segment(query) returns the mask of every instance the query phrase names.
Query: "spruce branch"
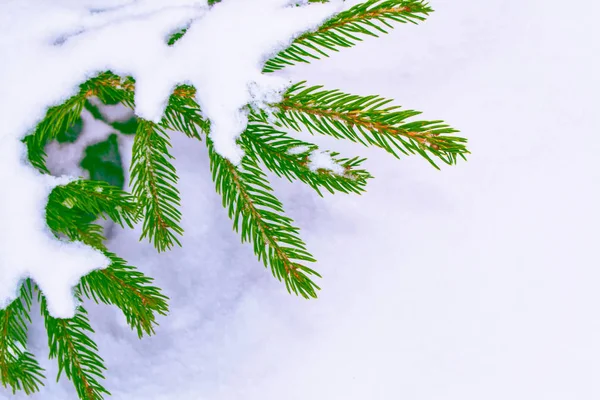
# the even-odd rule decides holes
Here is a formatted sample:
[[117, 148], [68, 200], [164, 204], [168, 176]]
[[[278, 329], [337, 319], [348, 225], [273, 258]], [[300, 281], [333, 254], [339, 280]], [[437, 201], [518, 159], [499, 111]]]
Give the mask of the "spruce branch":
[[168, 134], [162, 126], [149, 121], [139, 120], [133, 146], [132, 163], [130, 168], [132, 192], [137, 199], [145, 217], [143, 223], [142, 238], [148, 238], [160, 252], [170, 249], [174, 244], [182, 245], [176, 235], [183, 235], [183, 230], [180, 225], [181, 218], [179, 190], [175, 186], [178, 180], [175, 168], [169, 160], [173, 158], [169, 152], [171, 146]]
[[138, 271], [133, 267], [128, 265], [124, 260], [105, 250], [104, 254], [111, 260], [111, 264], [106, 269], [94, 271], [81, 279], [78, 287], [82, 294], [98, 303], [112, 304], [121, 309], [128, 323], [137, 332], [139, 339], [145, 334], [150, 335], [154, 334], [154, 326], [157, 325], [156, 314], [164, 315], [168, 313], [167, 297], [161, 293], [160, 289], [152, 285], [153, 279]]
[[27, 146], [28, 158], [34, 167], [42, 173], [49, 174], [46, 164], [46, 154], [44, 150], [47, 143], [59, 137], [79, 121], [83, 108], [94, 111], [88, 99], [95, 95], [107, 104], [121, 103], [131, 108], [134, 104], [134, 97], [133, 90], [135, 81], [131, 78], [122, 78], [110, 72], [106, 72], [81, 84], [79, 92], [60, 105], [54, 106], [49, 108], [44, 118], [37, 126], [33, 133], [22, 140]]
[[[38, 299], [48, 336], [49, 358], [57, 358], [58, 368], [57, 382], [64, 371], [67, 378], [72, 381], [80, 400], [103, 400], [105, 395], [111, 395], [101, 384], [100, 380], [104, 379], [103, 372], [105, 368], [103, 359], [98, 354], [98, 348], [96, 344], [88, 335], [94, 332], [87, 317], [87, 312], [82, 306], [78, 306], [76, 315], [70, 319], [60, 319], [52, 317], [47, 310], [46, 299], [38, 289]], [[76, 291], [76, 296], [81, 302], [80, 295]]]
[[[166, 129], [173, 129], [185, 132], [188, 136], [200, 139], [200, 131], [208, 131], [208, 123], [201, 115], [198, 107], [194, 100], [195, 89], [187, 85], [177, 87], [167, 106], [164, 117], [160, 124], [154, 124], [148, 121], [138, 121], [133, 150], [133, 157], [130, 172], [134, 195], [138, 198], [144, 219], [142, 238], [148, 238], [160, 252], [169, 249], [175, 244], [180, 245], [177, 235], [181, 235], [183, 231], [180, 226], [181, 214], [179, 210], [179, 193], [175, 185], [177, 181], [176, 171], [169, 160], [173, 157], [169, 154], [170, 143]], [[121, 103], [130, 108], [134, 108], [134, 97], [135, 81], [131, 78], [122, 78], [110, 72], [106, 72], [81, 84], [79, 93], [68, 100], [62, 105], [51, 108], [32, 136], [25, 139], [31, 163], [42, 172], [48, 173], [45, 163], [44, 145], [53, 138], [51, 126], [58, 126], [60, 130], [66, 130], [79, 118], [83, 107], [90, 107], [89, 97], [96, 96], [102, 101], [109, 104]]]
[[[429, 161], [434, 167], [438, 168], [432, 156], [450, 165], [456, 163], [458, 157], [465, 159], [465, 155], [469, 153], [465, 145], [466, 139], [451, 135], [458, 132], [441, 121], [406, 121], [410, 118], [420, 114], [420, 112], [411, 110], [401, 110], [399, 106], [387, 106], [392, 101], [378, 96], [362, 96], [347, 94], [337, 90], [321, 90], [322, 86], [305, 87], [303, 81], [290, 87], [280, 103], [272, 105], [275, 110], [273, 116], [276, 120], [276, 125], [299, 131], [304, 127], [312, 134], [317, 133], [350, 140], [367, 146], [372, 145], [382, 148], [397, 158], [401, 155], [419, 154]], [[263, 112], [261, 119], [266, 121], [266, 116]]]
[[165, 111], [164, 117], [161, 124], [164, 128], [184, 133], [189, 137], [201, 140], [200, 132], [209, 133], [210, 126], [209, 122], [203, 118], [199, 105], [195, 102], [196, 89], [188, 85], [181, 85], [174, 90], [173, 94], [170, 98]]
[[28, 278], [21, 286], [19, 298], [14, 301], [6, 308], [0, 310], [0, 381], [3, 387], [10, 387], [14, 395], [18, 391], [23, 391], [28, 395], [38, 391], [43, 384], [42, 379], [44, 379], [43, 370], [33, 355], [26, 351], [28, 325], [31, 321], [30, 313], [32, 301], [32, 289], [31, 282]]
[[308, 252], [305, 245], [298, 235], [299, 229], [292, 225], [293, 220], [285, 215], [282, 204], [273, 194], [265, 174], [259, 167], [254, 154], [247, 154], [238, 167], [216, 153], [211, 140], [207, 137], [206, 141], [209, 153], [210, 165], [217, 192], [222, 196], [223, 206], [227, 208], [229, 217], [233, 220], [233, 227], [236, 232], [240, 232], [242, 242], [252, 242], [255, 254], [279, 281], [283, 280], [288, 291], [307, 298], [316, 297], [316, 291], [320, 288], [311, 280], [310, 275], [321, 277], [318, 273], [302, 264], [302, 262], [315, 262], [314, 258]]
[[77, 122], [81, 115], [86, 99], [84, 94], [80, 92], [59, 106], [54, 106], [49, 108], [44, 119], [38, 124], [33, 134], [33, 140], [35, 148], [44, 148], [45, 144], [54, 139], [60, 134], [66, 131]]
[[[70, 240], [82, 242], [100, 250], [112, 261], [107, 268], [94, 271], [82, 278], [77, 288], [78, 292], [95, 301], [114, 305], [121, 309], [128, 323], [137, 333], [140, 338], [145, 333], [149, 335], [154, 333], [154, 325], [156, 325], [156, 313], [164, 315], [168, 312], [167, 297], [163, 295], [157, 287], [151, 285], [153, 279], [138, 271], [116, 255], [108, 251], [103, 242], [102, 228], [98, 225], [91, 223], [88, 212], [102, 210], [101, 207], [85, 207], [85, 201], [79, 201], [70, 208], [65, 208], [62, 201], [63, 196], [54, 192], [49, 198], [49, 207], [57, 212], [47, 213], [47, 221], [49, 226], [54, 232], [66, 235]], [[129, 195], [125, 196], [114, 188], [118, 195], [114, 203], [115, 207], [121, 207], [121, 211], [117, 213], [109, 213], [109, 218], [122, 225], [133, 221], [133, 213], [135, 205], [131, 200]], [[123, 196], [128, 202], [124, 204], [118, 202], [123, 200]], [[82, 182], [86, 184], [94, 182]]]
[[154, 326], [157, 325], [156, 314], [164, 315], [168, 313], [167, 297], [161, 293], [160, 289], [152, 285], [153, 279], [138, 271], [116, 255], [108, 251], [103, 243], [104, 239], [101, 227], [80, 218], [71, 220], [68, 228], [61, 232], [65, 234], [72, 240], [82, 242], [103, 251], [104, 255], [112, 261], [107, 268], [94, 271], [83, 277], [76, 290], [86, 297], [95, 301], [117, 306], [123, 313], [132, 329], [136, 331], [140, 338], [145, 334], [149, 335], [154, 334]]
[[[297, 179], [312, 187], [319, 195], [323, 196], [321, 189], [325, 189], [332, 194], [336, 192], [360, 194], [364, 192], [367, 181], [371, 176], [367, 171], [357, 168], [364, 160], [357, 157], [351, 158], [338, 158], [338, 153], [330, 153], [335, 162], [344, 168], [344, 174], [337, 174], [332, 171], [321, 169], [314, 171], [309, 168], [309, 154], [318, 150], [318, 146], [291, 137], [285, 133], [277, 130], [269, 125], [260, 122], [260, 118], [251, 116], [251, 121], [241, 138], [243, 146], [247, 153], [256, 155], [262, 162], [266, 168], [280, 177], [285, 177], [290, 181]], [[304, 148], [306, 150], [299, 153], [291, 152], [291, 149]]]
[[27, 151], [27, 157], [30, 162], [41, 174], [51, 174], [46, 165], [46, 159], [47, 155], [45, 152], [44, 145], [38, 144], [34, 136], [35, 135], [26, 135], [21, 141], [26, 145]]
[[171, 34], [167, 40], [167, 44], [168, 46], [172, 46], [182, 38], [187, 32], [189, 28], [189, 26], [188, 26], [178, 30]]
[[308, 63], [312, 60], [328, 56], [328, 51], [339, 51], [339, 48], [345, 48], [353, 46], [362, 40], [361, 36], [367, 36], [378, 37], [378, 34], [386, 33], [393, 28], [392, 22], [399, 23], [415, 23], [425, 20], [429, 13], [433, 11], [425, 1], [421, 0], [368, 0], [338, 14], [326, 22], [315, 31], [302, 34], [286, 49], [280, 52], [274, 57], [267, 61], [263, 69], [265, 73], [276, 71], [299, 62]]
[[58, 186], [51, 192], [46, 210], [47, 217], [54, 221], [72, 222], [67, 218], [75, 218], [69, 211], [75, 208], [73, 212], [85, 215], [91, 214], [106, 219], [107, 217], [122, 227], [127, 226], [131, 228], [140, 218], [135, 199], [128, 193], [116, 187], [101, 181], [78, 180], [62, 186]]
[[[208, 122], [202, 117], [198, 106], [194, 99], [196, 90], [188, 85], [180, 85], [175, 90], [168, 103], [162, 120], [157, 124], [139, 119], [133, 146], [132, 163], [130, 169], [132, 192], [138, 200], [144, 218], [142, 238], [148, 238], [160, 252], [181, 244], [177, 235], [183, 235], [183, 230], [180, 226], [181, 217], [179, 192], [176, 186], [178, 178], [175, 169], [169, 160], [173, 158], [169, 153], [170, 143], [167, 129], [184, 132], [188, 136], [201, 140], [200, 131], [208, 132]], [[127, 107], [133, 108], [135, 83], [131, 78], [122, 78], [107, 71], [82, 86], [82, 91], [89, 95], [97, 96], [103, 101], [119, 101]]]
[[108, 251], [104, 243], [105, 239], [103, 230], [100, 225], [93, 223], [94, 216], [77, 209], [63, 211], [58, 219], [54, 214], [47, 214], [47, 223], [51, 230], [58, 239], [64, 239], [64, 237], [72, 241], [79, 241], [101, 251]]
[[93, 96], [98, 97], [104, 104], [115, 104], [120, 103], [132, 109], [134, 108], [134, 96], [135, 80], [130, 77], [121, 78], [121, 77], [109, 71], [100, 74], [82, 84], [80, 92], [86, 99]]
[[[92, 223], [100, 211], [101, 207], [89, 207], [88, 200], [84, 197], [77, 197], [72, 195], [69, 191], [69, 185], [65, 186], [60, 186], [54, 189], [50, 194], [46, 208], [46, 222], [48, 226], [57, 238], [61, 239], [65, 237], [73, 241], [80, 241], [93, 247], [100, 250], [106, 250], [104, 243], [105, 238], [102, 227], [96, 224]], [[111, 212], [108, 216], [118, 220], [124, 219], [123, 216]], [[122, 210], [121, 206], [115, 205], [115, 211]], [[129, 203], [126, 210], [135, 205]]]
[[46, 144], [62, 135], [78, 122], [87, 99], [84, 93], [80, 91], [77, 95], [73, 96], [61, 105], [50, 107], [47, 112], [44, 118], [37, 126], [33, 133], [23, 138], [22, 141], [26, 145], [28, 158], [33, 166], [43, 174], [49, 174], [46, 164], [46, 157], [45, 148]]

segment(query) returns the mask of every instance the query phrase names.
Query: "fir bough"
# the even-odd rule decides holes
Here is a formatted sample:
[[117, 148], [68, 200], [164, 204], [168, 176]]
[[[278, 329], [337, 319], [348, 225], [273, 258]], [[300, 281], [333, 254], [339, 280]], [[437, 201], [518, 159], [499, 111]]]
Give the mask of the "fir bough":
[[[396, 157], [418, 154], [438, 169], [438, 163], [453, 164], [467, 155], [466, 140], [454, 135], [457, 131], [441, 121], [414, 120], [421, 113], [391, 105], [391, 100], [375, 96], [358, 96], [300, 82], [289, 88], [279, 103], [271, 105], [271, 114], [249, 108], [249, 124], [238, 142], [247, 155], [237, 167], [215, 152], [210, 135], [210, 125], [194, 100], [195, 88], [183, 84], [173, 92], [162, 120], [158, 124], [139, 119], [118, 128], [135, 134], [130, 174], [132, 194], [102, 182], [81, 180], [53, 189], [46, 208], [48, 226], [60, 240], [81, 241], [102, 251], [112, 262], [108, 268], [92, 272], [81, 280], [75, 291], [77, 297], [116, 306], [122, 311], [128, 323], [140, 338], [154, 333], [158, 315], [168, 314], [167, 297], [144, 275], [105, 247], [102, 228], [94, 223], [95, 218], [110, 219], [124, 228], [142, 222], [142, 239], [147, 239], [161, 252], [179, 244], [182, 233], [178, 178], [170, 153], [170, 135], [178, 131], [195, 140], [205, 140], [213, 179], [224, 206], [242, 240], [252, 243], [255, 254], [279, 281], [283, 281], [289, 291], [307, 298], [317, 297], [319, 272], [309, 266], [315, 262], [292, 219], [286, 216], [282, 203], [275, 197], [265, 171], [269, 171], [280, 177], [305, 183], [318, 193], [362, 193], [371, 174], [361, 168], [364, 158], [344, 157], [333, 151], [327, 153], [341, 169], [336, 172], [325, 168], [311, 168], [310, 156], [320, 150], [316, 145], [291, 137], [285, 130], [303, 130], [380, 148]], [[101, 400], [111, 393], [102, 384], [105, 367], [98, 348], [89, 335], [93, 330], [84, 307], [79, 305], [75, 318], [64, 320], [49, 316], [44, 296], [29, 279], [21, 287], [20, 297], [0, 312], [0, 381], [4, 387], [29, 394], [38, 391], [43, 384], [44, 372], [32, 354], [27, 351], [27, 330], [35, 291], [48, 335], [49, 356], [57, 360], [60, 373], [72, 381], [81, 400]], [[315, 31], [301, 35], [287, 48], [265, 63], [264, 72], [268, 73], [299, 62], [311, 62], [358, 43], [364, 39], [386, 33], [398, 23], [418, 23], [433, 11], [426, 2], [419, 0], [368, 0], [335, 16]], [[31, 135], [24, 138], [30, 162], [42, 173], [50, 173], [45, 164], [45, 145], [61, 136], [78, 122], [83, 108], [99, 113], [88, 99], [95, 97], [106, 104], [121, 104], [133, 109], [135, 80], [106, 72], [82, 84], [80, 92], [61, 105], [52, 107]], [[184, 28], [166, 40], [171, 45], [187, 33]]]

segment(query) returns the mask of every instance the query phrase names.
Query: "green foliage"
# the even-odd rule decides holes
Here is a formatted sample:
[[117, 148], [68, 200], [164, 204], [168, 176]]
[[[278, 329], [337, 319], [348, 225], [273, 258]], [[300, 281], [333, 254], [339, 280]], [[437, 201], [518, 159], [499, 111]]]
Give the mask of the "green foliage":
[[[314, 171], [309, 168], [309, 154], [318, 150], [318, 146], [292, 138], [285, 133], [277, 130], [269, 125], [258, 122], [251, 122], [241, 139], [246, 152], [257, 156], [267, 169], [281, 177], [285, 177], [290, 181], [299, 180], [310, 186], [322, 197], [321, 189], [325, 189], [332, 194], [336, 192], [360, 194], [364, 191], [367, 181], [371, 176], [366, 170], [356, 169], [364, 160], [356, 157], [350, 159], [344, 158], [337, 158], [338, 153], [330, 153], [336, 163], [343, 167], [345, 171], [342, 176], [325, 169]], [[299, 148], [305, 148], [303, 152], [295, 153], [290, 151]]]
[[181, 218], [181, 213], [178, 209], [180, 203], [179, 192], [175, 185], [178, 179], [175, 168], [170, 161], [173, 157], [169, 154], [170, 143], [168, 134], [161, 126], [148, 121], [139, 121], [134, 141], [133, 150], [133, 161], [130, 169], [132, 190], [138, 200], [145, 218], [143, 223], [142, 238], [146, 237], [154, 244], [158, 251], [164, 251], [169, 249], [175, 244], [181, 245], [176, 235], [183, 235], [183, 230], [179, 225]]
[[139, 219], [136, 202], [130, 194], [106, 183], [93, 181], [79, 180], [63, 186], [58, 186], [51, 192], [46, 209], [46, 218], [51, 230], [69, 235], [69, 227], [75, 223], [79, 214], [91, 214], [105, 218], [109, 218], [123, 227], [132, 227]]
[[137, 129], [138, 121], [136, 117], [132, 117], [126, 121], [121, 122], [119, 121], [115, 121], [110, 124], [116, 129], [122, 133], [126, 135], [131, 135], [136, 133]]
[[4, 387], [10, 387], [13, 394], [17, 391], [24, 391], [27, 395], [38, 391], [44, 377], [42, 369], [32, 354], [26, 351], [28, 325], [31, 321], [30, 313], [32, 302], [32, 290], [31, 283], [28, 279], [20, 288], [20, 297], [6, 308], [0, 311], [0, 381]]
[[47, 155], [44, 150], [46, 144], [55, 139], [62, 143], [75, 141], [81, 132], [83, 125], [81, 115], [86, 99], [83, 93], [79, 93], [60, 106], [51, 107], [47, 112], [46, 116], [38, 125], [32, 134], [25, 136], [22, 141], [26, 144], [28, 157], [32, 165], [40, 172], [46, 174], [50, 173], [47, 168], [45, 160]]
[[163, 128], [185, 133], [188, 137], [200, 140], [202, 139], [201, 134], [209, 132], [210, 128], [209, 122], [202, 117], [200, 108], [194, 99], [196, 92], [194, 88], [188, 85], [182, 85], [177, 88], [171, 97], [165, 111], [162, 123]]
[[188, 28], [181, 28], [183, 29], [177, 31], [170, 36], [167, 41], [168, 46], [172, 46], [184, 36], [187, 31]]
[[[411, 110], [403, 110], [398, 106], [389, 106], [390, 100], [375, 96], [362, 96], [346, 94], [337, 90], [321, 90], [322, 86], [305, 87], [303, 81], [291, 87], [285, 95], [283, 101], [275, 105], [276, 111], [272, 114], [277, 121], [276, 125], [300, 131], [305, 128], [312, 133], [317, 133], [350, 140], [368, 146], [372, 145], [382, 148], [394, 156], [417, 154], [421, 155], [435, 167], [438, 168], [431, 156], [435, 157], [449, 165], [456, 163], [457, 157], [464, 158], [468, 151], [465, 145], [466, 139], [451, 135], [457, 131], [441, 121], [407, 121], [408, 119], [420, 114], [420, 112]], [[264, 113], [260, 117], [266, 121]]]
[[78, 307], [75, 317], [68, 319], [58, 319], [50, 316], [47, 309], [45, 297], [38, 290], [38, 298], [48, 337], [49, 357], [57, 360], [59, 368], [57, 379], [64, 373], [68, 379], [72, 381], [80, 400], [99, 400], [104, 399], [104, 394], [111, 395], [98, 381], [104, 379], [103, 372], [105, 368], [103, 359], [98, 354], [98, 348], [95, 342], [88, 335], [94, 332], [87, 317], [87, 312], [82, 306]]
[[[153, 280], [141, 273], [114, 254], [108, 251], [104, 245], [100, 227], [85, 217], [90, 214], [106, 216], [123, 227], [130, 226], [139, 221], [135, 202], [129, 194], [102, 182], [77, 181], [57, 188], [51, 194], [47, 209], [47, 221], [49, 226], [55, 233], [64, 235], [71, 240], [78, 240], [101, 250], [112, 262], [106, 269], [94, 271], [82, 279], [78, 288], [81, 294], [95, 301], [115, 305], [121, 309], [132, 329], [136, 330], [140, 337], [145, 333], [149, 335], [153, 333], [156, 322], [156, 314], [164, 315], [168, 312], [167, 299], [158, 288], [151, 285]], [[79, 200], [70, 202], [75, 197]]]
[[80, 95], [88, 98], [95, 95], [103, 104], [112, 105], [120, 103], [130, 108], [134, 108], [134, 94], [133, 89], [136, 81], [131, 77], [121, 78], [109, 71], [87, 81], [81, 85]]
[[[381, 148], [395, 157], [418, 154], [438, 169], [437, 160], [451, 165], [467, 156], [466, 140], [453, 135], [458, 132], [441, 121], [413, 121], [419, 112], [390, 105], [391, 101], [377, 96], [357, 96], [306, 84], [301, 82], [289, 88], [279, 103], [270, 105], [270, 113], [249, 108], [249, 125], [237, 142], [246, 153], [238, 166], [216, 153], [210, 136], [205, 137], [212, 176], [225, 208], [243, 242], [250, 242], [257, 257], [289, 291], [306, 298], [315, 298], [320, 287], [313, 281], [321, 275], [308, 265], [315, 262], [292, 219], [285, 215], [283, 204], [274, 196], [266, 171], [291, 181], [301, 181], [319, 193], [363, 193], [371, 175], [361, 167], [364, 158], [345, 158], [334, 152], [326, 152], [341, 169], [314, 168], [310, 162], [315, 152], [323, 152], [316, 145], [290, 136], [285, 130], [307, 131]], [[133, 109], [135, 81], [128, 77], [123, 78], [107, 71], [81, 85], [78, 93], [61, 105], [50, 108], [46, 116], [31, 134], [23, 139], [32, 165], [42, 173], [49, 173], [45, 163], [45, 145], [54, 139], [72, 143], [81, 133], [81, 111], [85, 109], [123, 134], [135, 134], [130, 172], [132, 193], [121, 190], [124, 178], [116, 136], [88, 148], [82, 164], [96, 181], [79, 180], [55, 188], [49, 196], [46, 212], [47, 227], [61, 240], [80, 241], [102, 251], [111, 261], [110, 267], [92, 272], [81, 280], [75, 291], [77, 298], [117, 306], [139, 337], [153, 334], [159, 317], [168, 313], [167, 299], [153, 281], [107, 249], [101, 226], [93, 223], [97, 217], [110, 219], [124, 228], [142, 223], [142, 237], [150, 240], [159, 252], [180, 244], [179, 236], [183, 234], [177, 178], [170, 150], [170, 131], [181, 132], [190, 138], [201, 141], [210, 131], [210, 123], [203, 116], [196, 99], [196, 88], [183, 84], [174, 90], [161, 121], [157, 123], [134, 118], [123, 122], [107, 122], [100, 109], [90, 98], [95, 97], [105, 104], [121, 104]], [[292, 44], [265, 64], [264, 71], [271, 72], [299, 62], [309, 62], [358, 43], [365, 37], [375, 37], [390, 30], [394, 23], [420, 22], [432, 11], [426, 2], [418, 0], [368, 0], [332, 18], [315, 31], [301, 35]], [[96, 345], [89, 336], [93, 331], [84, 308], [80, 305], [73, 319], [55, 319], [48, 314], [44, 297], [38, 293], [47, 332], [51, 358], [56, 358], [59, 366], [59, 378], [63, 374], [72, 381], [81, 400], [100, 400], [110, 393], [101, 385], [105, 367]], [[36, 392], [42, 384], [43, 370], [26, 348], [34, 283], [28, 280], [22, 286], [19, 298], [0, 312], [0, 382], [13, 391]], [[185, 27], [166, 40], [172, 46], [187, 32]]]
[[292, 219], [284, 215], [283, 206], [273, 194], [265, 174], [259, 167], [255, 155], [247, 154], [240, 166], [236, 167], [232, 163], [215, 152], [211, 140], [207, 139], [212, 175], [217, 191], [223, 197], [223, 206], [227, 208], [229, 217], [233, 220], [234, 230], [240, 232], [243, 242], [253, 242], [255, 254], [271, 271], [276, 278], [284, 281], [288, 290], [307, 298], [316, 296], [317, 285], [309, 279], [309, 275], [320, 276], [317, 272], [305, 266], [301, 262], [315, 262], [314, 258], [307, 251], [305, 245], [298, 235], [299, 229], [292, 225]]
[[88, 147], [85, 151], [85, 156], [81, 162], [82, 168], [88, 170], [90, 175], [90, 179], [96, 181], [103, 181], [113, 186], [122, 188], [124, 184], [124, 173], [116, 134], [112, 134], [104, 141]]
[[84, 95], [81, 93], [70, 98], [63, 105], [51, 107], [48, 111], [45, 117], [37, 126], [33, 134], [33, 139], [35, 146], [42, 148], [51, 140], [56, 139], [59, 135], [64, 134], [80, 120], [82, 111], [86, 100]]
[[314, 32], [308, 32], [298, 37], [289, 47], [282, 51], [275, 57], [267, 61], [262, 72], [272, 72], [299, 62], [308, 63], [312, 60], [328, 56], [328, 51], [338, 52], [340, 48], [352, 47], [362, 40], [361, 36], [367, 36], [378, 37], [378, 34], [386, 33], [393, 28], [391, 22], [402, 23], [414, 23], [424, 20], [428, 14], [433, 11], [426, 2], [419, 0], [368, 0], [334, 16]]
[[[78, 297], [84, 296], [97, 302], [114, 305], [121, 309], [129, 325], [140, 336], [154, 334], [157, 314], [166, 315], [168, 311], [167, 299], [158, 288], [152, 285], [153, 280], [130, 266], [123, 260], [106, 249], [100, 226], [93, 224], [89, 214], [109, 218], [120, 225], [131, 227], [140, 220], [136, 202], [131, 195], [107, 183], [81, 180], [55, 188], [50, 196], [46, 212], [48, 225], [57, 236], [63, 235], [70, 240], [77, 240], [101, 250], [111, 260], [111, 264], [105, 269], [93, 271], [81, 280], [75, 291]], [[48, 315], [42, 295], [41, 300], [42, 313], [48, 334], [51, 359], [56, 357], [59, 365], [59, 378], [63, 370], [68, 379], [72, 380], [80, 398], [86, 400], [104, 399], [103, 395], [110, 393], [100, 384], [105, 367], [95, 344], [87, 335], [93, 331], [87, 318], [85, 309], [80, 306], [74, 319], [55, 319]]]
[[111, 265], [106, 269], [95, 271], [83, 278], [79, 286], [82, 293], [96, 302], [114, 305], [121, 309], [128, 323], [137, 333], [140, 338], [145, 334], [150, 335], [155, 333], [154, 328], [157, 324], [156, 320], [157, 314], [166, 315], [168, 311], [167, 298], [157, 287], [151, 285], [153, 279], [146, 276], [112, 253], [105, 251], [105, 255], [111, 260]]
[[84, 104], [84, 107], [95, 119], [104, 121], [106, 119], [105, 118], [101, 111], [99, 107], [94, 104], [88, 99], [87, 98]]
[[76, 141], [82, 132], [83, 128], [83, 121], [80, 116], [80, 118], [76, 119], [72, 126], [68, 127], [65, 131], [59, 132], [56, 136], [56, 140], [60, 143], [72, 143]]
[[28, 159], [32, 165], [34, 167], [43, 174], [50, 174], [50, 173], [46, 165], [46, 161], [47, 154], [45, 153], [44, 146], [38, 144], [35, 139], [34, 135], [27, 135], [21, 140], [26, 146]]

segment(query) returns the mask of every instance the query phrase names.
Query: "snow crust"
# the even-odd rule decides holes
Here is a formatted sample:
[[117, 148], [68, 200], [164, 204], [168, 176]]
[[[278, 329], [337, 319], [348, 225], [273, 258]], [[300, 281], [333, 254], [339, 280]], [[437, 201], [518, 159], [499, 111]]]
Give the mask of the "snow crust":
[[[0, 5], [0, 182], [3, 192], [0, 198], [0, 220], [4, 223], [0, 235], [0, 307], [6, 307], [17, 295], [20, 282], [27, 277], [33, 278], [46, 296], [50, 313], [56, 317], [68, 318], [74, 315], [76, 305], [71, 290], [85, 274], [108, 265], [108, 260], [99, 252], [82, 244], [61, 242], [51, 236], [44, 219], [48, 193], [57, 185], [63, 184], [74, 178], [57, 178], [41, 175], [25, 162], [25, 148], [20, 139], [33, 130], [50, 106], [59, 104], [76, 93], [79, 84], [100, 72], [110, 70], [117, 74], [133, 76], [136, 80], [136, 115], [154, 121], [160, 120], [170, 93], [180, 83], [193, 84], [198, 90], [198, 101], [212, 124], [211, 136], [219, 153], [237, 164], [244, 154], [234, 143], [247, 124], [245, 105], [249, 103], [256, 107], [275, 100], [289, 83], [284, 79], [260, 74], [263, 62], [288, 44], [298, 35], [317, 26], [341, 8], [341, 2], [298, 6], [288, 0], [227, 0], [209, 8], [205, 0], [84, 0], [3, 0]], [[165, 45], [169, 34], [189, 25], [188, 33], [172, 47]]]

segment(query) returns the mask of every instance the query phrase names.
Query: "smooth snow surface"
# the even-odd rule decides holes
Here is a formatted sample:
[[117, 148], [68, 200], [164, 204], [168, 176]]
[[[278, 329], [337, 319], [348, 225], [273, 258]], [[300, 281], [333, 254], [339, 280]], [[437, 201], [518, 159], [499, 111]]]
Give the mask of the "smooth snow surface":
[[[374, 176], [363, 196], [338, 195], [321, 198], [304, 185], [275, 180], [277, 193], [300, 228], [318, 262], [315, 268], [324, 275], [320, 300], [310, 301], [294, 298], [255, 259], [250, 245], [241, 246], [211, 181], [204, 145], [174, 135], [185, 226], [184, 248], [160, 255], [138, 240], [139, 232], [123, 231], [110, 243], [111, 249], [155, 278], [171, 299], [171, 315], [161, 319], [156, 336], [140, 340], [126, 327], [118, 310], [87, 303], [100, 351], [108, 366], [106, 385], [118, 400], [600, 400], [600, 271], [598, 259], [600, 121], [597, 117], [600, 68], [600, 2], [585, 0], [572, 4], [554, 0], [431, 0], [435, 13], [420, 26], [399, 26], [394, 32], [310, 65], [286, 72], [295, 80], [364, 95], [377, 94], [396, 99], [396, 104], [425, 111], [424, 118], [445, 119], [469, 138], [470, 161], [436, 171], [418, 156], [397, 160], [382, 151], [304, 134], [301, 139], [350, 155], [368, 156], [366, 167]], [[31, 397], [0, 391], [0, 398], [24, 400], [76, 400], [70, 381], [54, 382], [55, 360], [47, 361], [47, 341], [41, 320], [36, 317], [29, 344], [47, 370], [46, 389]]]
[[[198, 89], [198, 100], [212, 123], [212, 137], [217, 151], [237, 164], [243, 155], [234, 141], [247, 124], [243, 108], [248, 102], [260, 107], [265, 101], [273, 101], [289, 82], [281, 78], [266, 77], [261, 74], [262, 63], [304, 31], [315, 28], [339, 8], [339, 3], [298, 7], [291, 6], [289, 0], [230, 0], [208, 9], [206, 1], [185, 0], [94, 1], [56, 0], [1, 0], [0, 5], [0, 154], [0, 186], [7, 188], [0, 201], [0, 219], [4, 224], [0, 234], [0, 307], [4, 307], [16, 297], [20, 280], [32, 277], [47, 296], [50, 313], [57, 317], [71, 317], [76, 309], [71, 291], [82, 276], [95, 269], [106, 267], [108, 260], [98, 252], [80, 244], [62, 243], [51, 237], [44, 220], [45, 205], [49, 191], [62, 181], [40, 175], [24, 162], [24, 146], [20, 141], [44, 115], [48, 107], [66, 101], [88, 77], [107, 70], [136, 78], [136, 115], [159, 122], [170, 94], [177, 84], [190, 83]], [[166, 42], [169, 35], [189, 24], [188, 33], [175, 46], [169, 47]]]

